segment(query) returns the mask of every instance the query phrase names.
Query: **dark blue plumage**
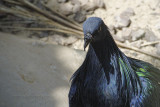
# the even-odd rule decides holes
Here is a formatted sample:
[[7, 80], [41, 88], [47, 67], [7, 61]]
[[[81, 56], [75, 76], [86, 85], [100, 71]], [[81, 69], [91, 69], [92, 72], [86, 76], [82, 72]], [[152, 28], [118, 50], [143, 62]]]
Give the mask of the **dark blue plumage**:
[[90, 45], [86, 57], [83, 63], [79, 68], [73, 75], [71, 79], [72, 82], [69, 94], [69, 106], [72, 107], [160, 107], [160, 84], [157, 82], [160, 82], [160, 71], [152, 66], [152, 65], [145, 62], [127, 57], [124, 53], [120, 51], [113, 39], [107, 27], [101, 19], [96, 17], [91, 17], [86, 20], [83, 25], [84, 37], [85, 44], [84, 45], [84, 50], [89, 43]]

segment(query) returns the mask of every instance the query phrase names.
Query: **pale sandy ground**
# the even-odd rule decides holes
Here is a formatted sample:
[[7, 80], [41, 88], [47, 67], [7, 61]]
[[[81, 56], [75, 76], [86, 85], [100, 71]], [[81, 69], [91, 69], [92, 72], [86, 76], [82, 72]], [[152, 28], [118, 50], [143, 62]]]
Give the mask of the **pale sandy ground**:
[[68, 94], [69, 88], [70, 82], [69, 84], [69, 79], [75, 70], [79, 67], [82, 62], [85, 55], [84, 51], [76, 51], [72, 49], [61, 46], [52, 45], [50, 44], [46, 44], [42, 42], [25, 38], [21, 35], [17, 37], [17, 36], [9, 34], [4, 33], [0, 33], [0, 107], [68, 107]]

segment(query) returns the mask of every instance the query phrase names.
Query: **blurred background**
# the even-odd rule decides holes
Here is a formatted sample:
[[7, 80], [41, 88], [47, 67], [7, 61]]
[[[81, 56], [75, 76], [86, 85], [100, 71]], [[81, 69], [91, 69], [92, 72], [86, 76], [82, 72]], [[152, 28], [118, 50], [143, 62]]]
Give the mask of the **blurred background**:
[[87, 0], [1, 0], [0, 3], [0, 86], [0, 107], [68, 107], [68, 93], [70, 84], [69, 79], [71, 76], [81, 64], [85, 57], [86, 52], [83, 51], [83, 37], [82, 24], [88, 17], [92, 17], [94, 16], [102, 18], [105, 23], [108, 27], [119, 48], [128, 56], [146, 61], [160, 69], [160, 0]]

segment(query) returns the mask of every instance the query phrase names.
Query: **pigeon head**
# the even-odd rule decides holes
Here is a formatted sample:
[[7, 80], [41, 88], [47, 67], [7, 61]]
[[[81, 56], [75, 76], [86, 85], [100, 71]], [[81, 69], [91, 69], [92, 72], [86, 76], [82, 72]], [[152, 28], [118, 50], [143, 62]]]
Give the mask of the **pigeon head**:
[[105, 36], [104, 34], [105, 32], [104, 33], [105, 29], [104, 31], [105, 25], [102, 19], [97, 17], [91, 17], [87, 19], [83, 24], [84, 39], [84, 51], [85, 49], [88, 45], [90, 43], [98, 42], [99, 41], [103, 40]]

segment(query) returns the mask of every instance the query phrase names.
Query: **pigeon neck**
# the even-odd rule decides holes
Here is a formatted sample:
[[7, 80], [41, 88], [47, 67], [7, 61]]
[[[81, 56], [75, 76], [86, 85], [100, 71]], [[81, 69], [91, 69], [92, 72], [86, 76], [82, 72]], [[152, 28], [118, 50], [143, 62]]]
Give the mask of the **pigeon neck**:
[[97, 57], [101, 63], [103, 63], [105, 59], [106, 60], [110, 60], [110, 58], [114, 53], [114, 55], [117, 54], [118, 55], [120, 51], [119, 50], [111, 35], [109, 34], [107, 35], [106, 36], [103, 40], [102, 40], [98, 42], [96, 42], [92, 44], [91, 44], [89, 49], [93, 48], [94, 51]]

